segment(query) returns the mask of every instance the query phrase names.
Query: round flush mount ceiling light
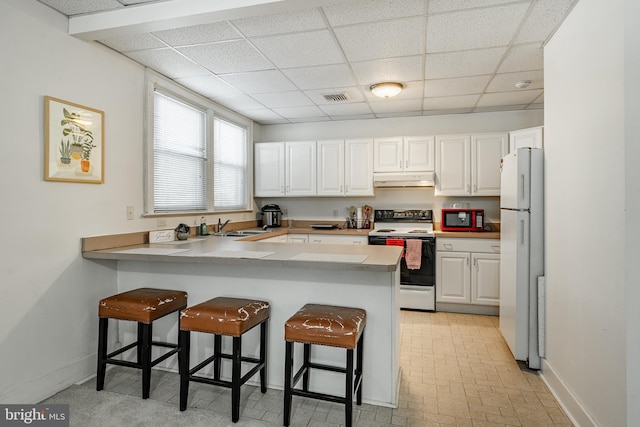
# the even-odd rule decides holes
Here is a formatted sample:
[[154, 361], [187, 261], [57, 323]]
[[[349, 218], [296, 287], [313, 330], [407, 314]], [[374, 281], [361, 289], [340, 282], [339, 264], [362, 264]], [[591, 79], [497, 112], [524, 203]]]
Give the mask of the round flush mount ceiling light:
[[531, 83], [531, 80], [522, 80], [515, 83], [516, 88], [521, 89], [523, 89], [529, 87]]
[[395, 96], [401, 92], [404, 87], [402, 83], [392, 82], [384, 82], [380, 83], [374, 84], [369, 87], [372, 94], [379, 97], [387, 99], [387, 98]]

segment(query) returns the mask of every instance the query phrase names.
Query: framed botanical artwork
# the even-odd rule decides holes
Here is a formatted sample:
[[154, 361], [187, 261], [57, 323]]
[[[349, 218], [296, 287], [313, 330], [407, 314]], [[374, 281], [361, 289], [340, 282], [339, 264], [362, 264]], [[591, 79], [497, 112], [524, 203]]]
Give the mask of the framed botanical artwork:
[[104, 112], [99, 110], [51, 97], [45, 95], [45, 154], [44, 158], [45, 164], [44, 179], [48, 181], [55, 181], [89, 183], [100, 184], [104, 182]]

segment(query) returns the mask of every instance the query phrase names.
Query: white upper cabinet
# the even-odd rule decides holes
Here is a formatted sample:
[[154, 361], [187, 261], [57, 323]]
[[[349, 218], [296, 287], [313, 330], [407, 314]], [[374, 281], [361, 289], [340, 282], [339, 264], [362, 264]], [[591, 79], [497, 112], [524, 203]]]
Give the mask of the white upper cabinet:
[[538, 127], [530, 128], [509, 132], [509, 152], [513, 152], [519, 148], [543, 148], [543, 127]]
[[312, 196], [316, 194], [316, 141], [305, 141], [303, 142], [285, 142], [261, 143], [255, 144], [254, 153], [254, 175], [255, 183], [254, 187], [255, 197]]
[[255, 180], [254, 190], [255, 196], [264, 197], [276, 197], [285, 195], [285, 144], [280, 142], [264, 143], [254, 144], [254, 182]]
[[378, 138], [374, 138], [374, 172], [404, 172], [427, 171], [433, 171], [435, 167], [434, 154], [434, 136], [420, 136], [418, 137], [400, 137]]
[[374, 196], [373, 183], [373, 139], [369, 138], [362, 138], [360, 139], [349, 139], [345, 140], [345, 196]]
[[345, 192], [345, 184], [344, 180], [345, 174], [345, 145], [344, 140], [326, 140], [317, 142], [317, 195], [322, 196], [343, 196]]
[[507, 152], [507, 133], [498, 133], [496, 134], [460, 135], [445, 135], [436, 137], [436, 179], [435, 196], [500, 196], [500, 160]]

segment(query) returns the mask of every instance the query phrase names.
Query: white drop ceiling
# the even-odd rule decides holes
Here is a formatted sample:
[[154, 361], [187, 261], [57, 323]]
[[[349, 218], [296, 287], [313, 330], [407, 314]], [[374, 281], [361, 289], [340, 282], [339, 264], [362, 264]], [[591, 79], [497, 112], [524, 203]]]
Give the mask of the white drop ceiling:
[[[578, 0], [254, 0], [232, 2], [221, 0], [38, 0], [70, 18], [70, 34], [88, 40], [95, 40], [172, 79], [184, 86], [262, 124], [269, 124], [530, 109], [543, 109], [543, 47]], [[383, 81], [398, 81], [406, 87], [398, 96], [385, 100], [371, 95], [368, 86]], [[323, 95], [348, 93], [347, 101], [327, 101]], [[531, 86], [517, 90], [515, 82], [530, 79]]]

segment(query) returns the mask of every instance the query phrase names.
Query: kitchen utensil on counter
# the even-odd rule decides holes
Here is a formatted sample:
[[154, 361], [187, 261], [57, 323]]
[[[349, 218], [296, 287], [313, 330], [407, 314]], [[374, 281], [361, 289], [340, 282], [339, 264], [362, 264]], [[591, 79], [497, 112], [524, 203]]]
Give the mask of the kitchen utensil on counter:
[[368, 205], [364, 205], [362, 208], [363, 212], [363, 224], [362, 228], [367, 229], [371, 228], [371, 216], [373, 212], [373, 208], [372, 207]]
[[282, 212], [279, 206], [275, 204], [270, 204], [262, 207], [261, 212], [263, 216], [263, 224], [269, 227], [281, 227], [281, 220]]

